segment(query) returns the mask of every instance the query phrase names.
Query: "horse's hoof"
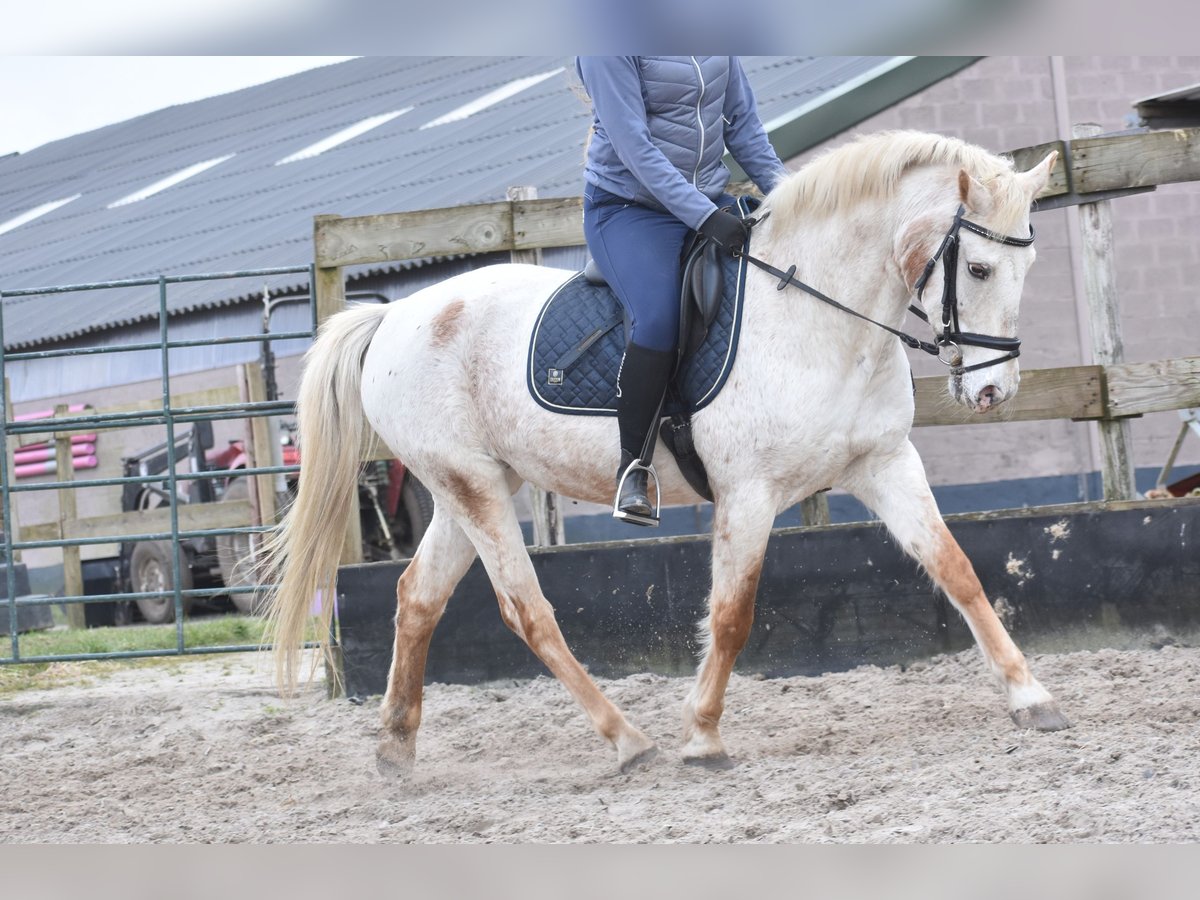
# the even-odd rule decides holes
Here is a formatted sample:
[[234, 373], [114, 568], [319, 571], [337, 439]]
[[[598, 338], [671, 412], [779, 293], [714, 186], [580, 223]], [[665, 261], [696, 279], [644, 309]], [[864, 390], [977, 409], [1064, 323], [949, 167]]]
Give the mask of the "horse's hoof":
[[380, 775], [390, 780], [403, 780], [408, 778], [412, 773], [415, 763], [415, 754], [398, 748], [392, 742], [384, 742], [378, 747], [376, 755], [376, 766]]
[[619, 773], [624, 774], [649, 765], [658, 756], [658, 749], [656, 745], [651, 744], [650, 746], [619, 762]]
[[1061, 712], [1055, 702], [1051, 701], [1012, 711], [1010, 715], [1018, 728], [1049, 732], [1063, 730], [1071, 727], [1071, 723]]
[[694, 766], [712, 771], [726, 771], [734, 768], [737, 763], [726, 753], [722, 753], [705, 756], [693, 757], [683, 757], [684, 765]]
[[413, 764], [398, 764], [382, 757], [376, 757], [376, 766], [380, 775], [386, 779], [394, 781], [404, 781], [410, 776], [413, 770]]

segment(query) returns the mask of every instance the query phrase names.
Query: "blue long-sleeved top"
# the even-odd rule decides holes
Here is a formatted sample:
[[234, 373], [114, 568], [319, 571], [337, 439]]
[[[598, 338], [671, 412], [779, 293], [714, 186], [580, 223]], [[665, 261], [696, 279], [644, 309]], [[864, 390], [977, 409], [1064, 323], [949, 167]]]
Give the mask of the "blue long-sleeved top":
[[716, 208], [715, 201], [727, 186], [731, 174], [722, 161], [726, 147], [761, 191], [768, 192], [787, 171], [772, 148], [758, 116], [752, 90], [737, 57], [577, 57], [576, 69], [593, 103], [594, 131], [588, 150], [584, 179], [614, 194], [654, 208], [667, 210], [695, 230]]

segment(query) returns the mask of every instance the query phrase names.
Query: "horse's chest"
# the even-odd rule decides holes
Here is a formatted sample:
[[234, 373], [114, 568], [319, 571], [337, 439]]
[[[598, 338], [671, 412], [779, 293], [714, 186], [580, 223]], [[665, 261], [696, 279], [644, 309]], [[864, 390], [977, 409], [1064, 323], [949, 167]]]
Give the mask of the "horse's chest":
[[911, 394], [882, 391], [875, 393], [860, 391], [839, 392], [831, 384], [828, 391], [816, 391], [794, 406], [790, 415], [781, 415], [763, 423], [764, 430], [759, 439], [786, 470], [785, 479], [798, 479], [818, 476], [822, 481], [833, 482], [847, 466], [869, 454], [891, 450], [906, 438], [912, 422]]

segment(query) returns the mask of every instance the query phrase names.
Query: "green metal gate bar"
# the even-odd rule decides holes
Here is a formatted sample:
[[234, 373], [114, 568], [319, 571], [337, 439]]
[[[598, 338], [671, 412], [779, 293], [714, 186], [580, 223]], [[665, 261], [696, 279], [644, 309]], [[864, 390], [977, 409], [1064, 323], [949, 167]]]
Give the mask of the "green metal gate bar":
[[[170, 350], [182, 348], [312, 338], [317, 329], [316, 304], [310, 299], [310, 330], [173, 341], [169, 339], [168, 286], [172, 284], [306, 273], [312, 285], [316, 275], [312, 265], [134, 279], [0, 291], [0, 412], [0, 445], [4, 449], [0, 465], [8, 614], [11, 639], [11, 658], [0, 658], [0, 664], [137, 658], [239, 652], [262, 649], [256, 646], [189, 647], [185, 646], [183, 597], [205, 597], [270, 589], [268, 584], [226, 585], [220, 588], [181, 589], [181, 539], [268, 532], [272, 525], [180, 531], [178, 484], [191, 480], [279, 474], [299, 471], [297, 466], [262, 466], [177, 474], [175, 424], [294, 414], [294, 402], [273, 401], [174, 408], [170, 402]], [[162, 395], [161, 410], [74, 416], [26, 422], [7, 421], [7, 363], [109, 353], [126, 353], [160, 350]], [[12, 353], [4, 352], [4, 298], [148, 286], [158, 286], [159, 342]], [[175, 609], [176, 647], [172, 650], [148, 650], [21, 657], [17, 609], [22, 607], [111, 602], [172, 597]], [[172, 591], [16, 599], [15, 552], [19, 550], [145, 541], [170, 539], [172, 547]], [[150, 426], [165, 425], [167, 466], [165, 475], [54, 481], [30, 485], [12, 485], [8, 464], [9, 438], [25, 434]], [[136, 534], [34, 541], [14, 541], [12, 533], [12, 497], [14, 493], [165, 482], [169, 499], [170, 530]]]

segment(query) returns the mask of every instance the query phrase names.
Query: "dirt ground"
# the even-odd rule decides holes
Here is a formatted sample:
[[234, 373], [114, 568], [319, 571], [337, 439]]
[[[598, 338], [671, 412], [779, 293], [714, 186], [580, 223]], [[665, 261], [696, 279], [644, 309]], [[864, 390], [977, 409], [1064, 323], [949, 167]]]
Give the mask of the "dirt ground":
[[901, 669], [868, 667], [818, 678], [758, 679], [734, 675], [722, 730], [738, 765], [719, 773], [685, 766], [679, 760], [679, 712], [689, 681], [649, 674], [601, 683], [607, 692], [663, 750], [650, 766], [626, 775], [615, 774], [615, 754], [594, 735], [564, 690], [550, 678], [476, 686], [432, 685], [427, 690], [418, 769], [406, 784], [383, 781], [374, 766], [377, 697], [360, 704], [326, 700], [319, 684], [290, 702], [274, 695], [265, 658], [244, 655], [182, 660], [167, 666], [113, 670], [83, 686], [24, 692], [0, 702], [0, 842], [952, 842], [1192, 842], [1200, 839], [1197, 799], [1200, 789], [1200, 649], [1170, 643], [1158, 649], [1102, 650], [1030, 656], [1035, 673], [1056, 695], [1075, 727], [1062, 733], [1036, 734], [1016, 731], [974, 650]]

